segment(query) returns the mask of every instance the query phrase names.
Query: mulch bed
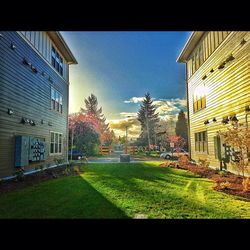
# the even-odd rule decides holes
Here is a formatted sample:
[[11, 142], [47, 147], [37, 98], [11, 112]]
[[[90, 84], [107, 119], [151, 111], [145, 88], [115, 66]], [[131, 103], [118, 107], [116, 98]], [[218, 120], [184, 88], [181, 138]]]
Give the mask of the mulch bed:
[[16, 190], [35, 185], [42, 182], [52, 179], [61, 178], [59, 177], [67, 176], [71, 175], [71, 176], [75, 175], [79, 175], [80, 171], [75, 166], [70, 168], [71, 170], [67, 172], [65, 172], [66, 166], [59, 166], [54, 168], [48, 169], [27, 175], [26, 175], [20, 180], [14, 179], [3, 181], [0, 182], [0, 195], [8, 192]]
[[[229, 194], [239, 196], [246, 198], [250, 201], [250, 191], [245, 192], [242, 190], [243, 186], [242, 185], [243, 177], [234, 174], [229, 172], [221, 172], [222, 174], [217, 170], [212, 169], [207, 167], [203, 167], [192, 163], [185, 164], [181, 164], [178, 162], [167, 162], [160, 165], [162, 167], [172, 167], [187, 170], [201, 177], [206, 178], [213, 180], [216, 184], [213, 188], [215, 190]], [[227, 184], [225, 188], [225, 183]]]

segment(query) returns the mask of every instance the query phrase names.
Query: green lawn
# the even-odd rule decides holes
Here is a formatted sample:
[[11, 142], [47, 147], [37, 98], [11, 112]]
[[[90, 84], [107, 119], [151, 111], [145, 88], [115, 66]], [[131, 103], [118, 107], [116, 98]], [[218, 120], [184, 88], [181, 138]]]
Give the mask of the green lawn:
[[197, 177], [190, 173], [183, 170], [164, 168], [159, 167], [160, 162], [150, 162], [146, 163], [134, 163], [128, 164], [124, 163], [112, 164], [88, 164], [83, 167], [85, 172], [80, 176], [75, 176], [65, 177], [44, 182], [28, 188], [6, 194], [0, 196], [0, 218], [132, 218], [137, 214], [143, 214], [150, 218], [250, 218], [250, 202], [244, 201], [244, 199], [217, 192], [212, 190], [213, 182], [207, 179]]

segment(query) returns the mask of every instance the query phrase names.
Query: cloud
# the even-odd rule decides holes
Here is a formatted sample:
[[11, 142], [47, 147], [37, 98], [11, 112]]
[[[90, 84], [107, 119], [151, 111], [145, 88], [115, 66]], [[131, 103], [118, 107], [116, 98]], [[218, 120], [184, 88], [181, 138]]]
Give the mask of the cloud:
[[[128, 136], [129, 138], [133, 137], [138, 137], [140, 133], [140, 124], [136, 117], [132, 117], [127, 119], [124, 118], [120, 119], [110, 120], [108, 121], [109, 123], [110, 128], [114, 130], [115, 134], [118, 136], [125, 136], [126, 126], [128, 126]], [[126, 112], [121, 112], [124, 113]]]
[[123, 117], [129, 117], [127, 116], [132, 117], [137, 117], [137, 113], [135, 112], [122, 112], [119, 114]]
[[144, 98], [145, 97], [133, 97], [128, 100], [125, 100], [124, 103], [135, 103], [142, 102]]

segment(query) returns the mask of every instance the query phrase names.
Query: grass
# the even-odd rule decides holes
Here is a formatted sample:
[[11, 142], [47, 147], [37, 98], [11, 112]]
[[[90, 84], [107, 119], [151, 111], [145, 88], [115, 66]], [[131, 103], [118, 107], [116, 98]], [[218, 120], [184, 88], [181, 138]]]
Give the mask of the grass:
[[159, 167], [160, 162], [149, 162], [145, 163], [138, 163], [88, 164], [83, 167], [84, 173], [79, 176], [70, 176], [48, 181], [20, 190], [6, 194], [0, 196], [0, 218], [132, 218], [137, 214], [142, 214], [149, 218], [250, 218], [250, 203], [241, 198], [217, 192], [212, 189], [214, 183], [210, 180], [198, 177], [189, 172], [183, 170]]

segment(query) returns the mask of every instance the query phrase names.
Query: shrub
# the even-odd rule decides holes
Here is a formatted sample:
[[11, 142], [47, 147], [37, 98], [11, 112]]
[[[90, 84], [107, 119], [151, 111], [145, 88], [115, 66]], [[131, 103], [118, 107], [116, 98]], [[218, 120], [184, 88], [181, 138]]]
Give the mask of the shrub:
[[200, 167], [205, 167], [205, 168], [209, 167], [210, 162], [209, 161], [208, 159], [199, 159], [198, 161], [198, 165], [202, 166]]
[[221, 182], [219, 185], [221, 189], [226, 190], [224, 189], [229, 189], [230, 185], [231, 184], [227, 181], [225, 182]]
[[20, 168], [16, 170], [13, 174], [13, 175], [17, 176], [15, 177], [17, 181], [23, 181], [25, 177], [24, 174], [24, 169], [22, 168]]
[[250, 190], [250, 181], [249, 177], [245, 178], [244, 178], [242, 182], [243, 187], [243, 191], [246, 192]]

